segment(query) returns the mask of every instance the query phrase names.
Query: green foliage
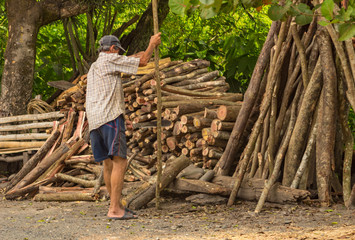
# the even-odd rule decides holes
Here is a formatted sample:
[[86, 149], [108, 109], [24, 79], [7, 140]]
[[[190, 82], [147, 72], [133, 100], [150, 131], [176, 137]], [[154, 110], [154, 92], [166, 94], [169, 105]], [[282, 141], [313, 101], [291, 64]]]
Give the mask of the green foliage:
[[[237, 8], [234, 13], [220, 13], [217, 17], [206, 19], [202, 18], [200, 10], [196, 10], [188, 14], [188, 16], [179, 17], [170, 13], [161, 28], [162, 33], [162, 45], [160, 48], [162, 56], [185, 61], [197, 58], [201, 58], [210, 61], [210, 66], [211, 70], [219, 70], [226, 78], [231, 87], [231, 91], [240, 92], [244, 92], [246, 89], [258, 56], [267, 34], [271, 22], [264, 13], [259, 13], [254, 10], [249, 15], [243, 8]], [[253, 15], [253, 19], [249, 18]]]
[[4, 5], [0, 0], [0, 36], [2, 36], [0, 39], [0, 84], [1, 82], [1, 78], [3, 70], [4, 62], [4, 57], [3, 57], [5, 52], [6, 44], [8, 36], [8, 29], [7, 31], [8, 25], [7, 18]]
[[[355, 36], [355, 0], [349, 0], [347, 9], [341, 7], [339, 11], [334, 11], [336, 5], [333, 0], [325, 0], [320, 5], [312, 6], [302, 3], [294, 3], [290, 0], [280, 1], [273, 0], [269, 9], [268, 14], [269, 18], [274, 21], [280, 20], [283, 21], [291, 16], [295, 17], [296, 24], [305, 25], [310, 23], [313, 19], [314, 14], [321, 15], [326, 19], [320, 21], [320, 25], [325, 25], [335, 23], [339, 25], [339, 33], [340, 35], [339, 40], [345, 40]], [[262, 1], [258, 0], [243, 0], [239, 1], [233, 0], [206, 0], [202, 1], [182, 0], [169, 0], [172, 12], [182, 16], [187, 14], [191, 10], [198, 8], [201, 10], [201, 17], [208, 19], [214, 17], [220, 12], [234, 12], [238, 3], [247, 8], [256, 8], [258, 9], [263, 6], [269, 4], [269, 1], [265, 0]], [[320, 6], [320, 11], [317, 10]]]
[[70, 58], [62, 24], [60, 22], [56, 22], [56, 23], [42, 27], [38, 35], [37, 42], [37, 46], [36, 63], [34, 80], [33, 91], [33, 96], [40, 94], [45, 100], [50, 96], [57, 90], [47, 85], [48, 81], [62, 80], [66, 80], [70, 79], [72, 72], [72, 66], [70, 62]]
[[[37, 44], [36, 64], [33, 89], [33, 96], [40, 94], [44, 100], [52, 95], [56, 90], [56, 89], [47, 85], [47, 82], [59, 80], [69, 80], [73, 74], [72, 64], [70, 61], [69, 47], [65, 37], [63, 24], [60, 20], [55, 23], [42, 27], [38, 35]], [[120, 1], [109, 1], [104, 5], [101, 4], [102, 0], [98, 0], [94, 3], [100, 6], [96, 8], [93, 21], [94, 21], [95, 25], [97, 39], [106, 34], [112, 34], [104, 31], [110, 31], [108, 19], [112, 19], [116, 12], [118, 17], [114, 19], [112, 29], [117, 29], [125, 22], [137, 14], [142, 14], [146, 8], [148, 1], [127, 1], [123, 3]], [[72, 19], [78, 43], [81, 44], [80, 45], [86, 55], [88, 50], [87, 33], [87, 17], [83, 14]], [[132, 26], [125, 31], [129, 31], [135, 26]]]

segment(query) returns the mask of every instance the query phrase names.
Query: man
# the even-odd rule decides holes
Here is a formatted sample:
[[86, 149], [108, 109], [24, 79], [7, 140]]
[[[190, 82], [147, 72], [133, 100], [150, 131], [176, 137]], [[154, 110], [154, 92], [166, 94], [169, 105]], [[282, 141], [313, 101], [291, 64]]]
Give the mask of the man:
[[119, 55], [120, 50], [125, 51], [122, 47], [118, 38], [112, 35], [106, 35], [100, 39], [99, 57], [92, 65], [88, 73], [87, 78], [86, 112], [88, 118], [92, 151], [96, 162], [103, 162], [104, 170], [104, 179], [110, 198], [110, 206], [107, 215], [109, 219], [121, 220], [137, 218], [137, 214], [121, 205], [121, 195], [127, 162], [126, 153], [127, 149], [125, 135], [125, 123], [123, 114], [125, 109], [124, 96], [121, 79], [120, 77], [121, 73], [135, 74], [138, 70], [138, 66], [146, 66], [152, 56], [154, 48], [161, 43], [160, 32], [150, 38], [149, 45], [145, 51], [131, 57]]

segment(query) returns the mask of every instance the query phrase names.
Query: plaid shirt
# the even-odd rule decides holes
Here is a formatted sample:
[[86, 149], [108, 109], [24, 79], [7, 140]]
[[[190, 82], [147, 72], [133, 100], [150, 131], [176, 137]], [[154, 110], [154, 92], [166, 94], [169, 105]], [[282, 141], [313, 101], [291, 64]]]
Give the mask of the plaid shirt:
[[98, 128], [104, 124], [117, 118], [121, 113], [122, 115], [125, 111], [124, 95], [120, 75], [121, 72], [131, 74], [136, 74], [140, 60], [139, 58], [129, 57], [112, 53], [107, 53], [101, 52], [96, 62], [93, 63], [88, 73], [87, 78], [86, 110], [89, 123], [89, 129], [90, 131]]

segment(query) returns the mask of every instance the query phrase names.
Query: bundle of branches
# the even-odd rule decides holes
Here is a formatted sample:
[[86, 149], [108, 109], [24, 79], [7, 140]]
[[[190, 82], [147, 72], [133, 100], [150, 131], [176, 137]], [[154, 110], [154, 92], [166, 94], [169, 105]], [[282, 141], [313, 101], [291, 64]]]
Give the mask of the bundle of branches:
[[240, 111], [227, 146], [215, 169], [221, 176], [233, 172], [237, 179], [228, 203], [233, 204], [244, 177], [254, 177], [268, 179], [255, 211], [260, 212], [271, 187], [276, 181], [280, 181], [285, 186], [316, 191], [319, 201], [324, 205], [328, 205], [332, 200], [332, 196], [342, 196], [345, 203], [349, 203], [351, 192], [351, 166], [353, 151], [353, 138], [347, 122], [350, 106], [355, 110], [355, 60], [354, 47], [351, 40], [340, 42], [332, 25], [324, 27], [317, 24], [316, 17], [311, 24], [300, 27], [291, 18], [284, 22], [273, 22], [266, 41], [258, 60]]
[[89, 136], [88, 131], [88, 125], [85, 119], [85, 112], [81, 111], [77, 112], [71, 109], [65, 113], [65, 117], [60, 121], [56, 121], [51, 133], [47, 139], [37, 152], [28, 160], [17, 174], [9, 181], [5, 187], [6, 192], [5, 197], [8, 199], [15, 199], [21, 197], [32, 196], [37, 193], [40, 186], [51, 185], [62, 186], [63, 182], [60, 173], [68, 171], [67, 175], [81, 175], [79, 169], [88, 170], [95, 173], [100, 172], [97, 168], [98, 164], [92, 164], [92, 157], [83, 155], [77, 157], [73, 156], [87, 153]]

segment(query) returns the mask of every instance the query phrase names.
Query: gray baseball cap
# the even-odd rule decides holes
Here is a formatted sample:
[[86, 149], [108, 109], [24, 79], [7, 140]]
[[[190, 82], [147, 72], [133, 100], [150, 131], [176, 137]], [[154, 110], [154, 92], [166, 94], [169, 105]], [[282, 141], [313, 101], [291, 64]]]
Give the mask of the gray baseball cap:
[[100, 46], [102, 47], [106, 46], [111, 47], [113, 45], [117, 46], [119, 48], [125, 52], [127, 51], [122, 47], [120, 42], [118, 38], [116, 36], [112, 35], [106, 35], [102, 37], [99, 41]]

